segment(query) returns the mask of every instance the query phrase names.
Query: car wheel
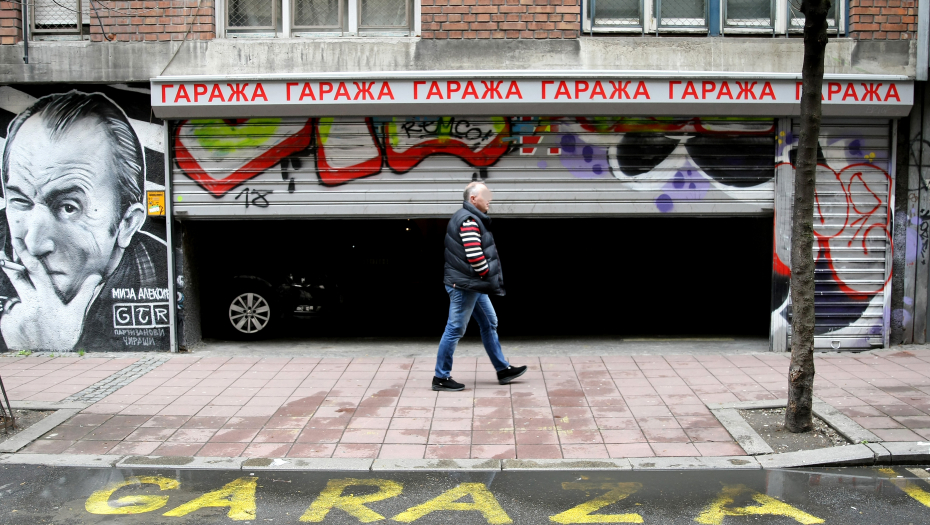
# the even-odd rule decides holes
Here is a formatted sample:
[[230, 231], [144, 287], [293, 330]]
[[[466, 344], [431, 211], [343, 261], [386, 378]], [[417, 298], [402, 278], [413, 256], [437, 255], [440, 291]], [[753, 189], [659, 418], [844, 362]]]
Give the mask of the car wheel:
[[227, 295], [228, 299], [224, 303], [224, 330], [230, 338], [250, 340], [267, 338], [272, 334], [272, 330], [276, 325], [276, 317], [280, 313], [275, 311], [275, 306], [269, 290], [248, 288], [244, 288]]

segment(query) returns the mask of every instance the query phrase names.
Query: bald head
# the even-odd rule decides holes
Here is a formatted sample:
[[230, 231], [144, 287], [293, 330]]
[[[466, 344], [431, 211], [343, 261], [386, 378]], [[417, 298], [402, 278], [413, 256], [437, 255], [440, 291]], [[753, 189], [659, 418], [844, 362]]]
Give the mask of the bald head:
[[493, 194], [489, 188], [484, 183], [475, 181], [467, 185], [463, 195], [464, 197], [464, 201], [471, 204], [484, 213], [488, 213]]

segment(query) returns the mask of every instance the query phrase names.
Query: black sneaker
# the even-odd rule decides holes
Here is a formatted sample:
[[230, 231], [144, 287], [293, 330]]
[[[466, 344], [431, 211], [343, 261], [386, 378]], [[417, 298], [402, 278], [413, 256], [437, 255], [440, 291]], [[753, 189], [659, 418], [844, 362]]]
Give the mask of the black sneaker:
[[502, 385], [507, 384], [519, 377], [523, 375], [527, 370], [527, 366], [520, 366], [518, 367], [508, 366], [508, 368], [497, 372], [498, 382]]
[[454, 381], [451, 377], [444, 379], [434, 377], [432, 381], [432, 391], [462, 391], [465, 387], [465, 385]]

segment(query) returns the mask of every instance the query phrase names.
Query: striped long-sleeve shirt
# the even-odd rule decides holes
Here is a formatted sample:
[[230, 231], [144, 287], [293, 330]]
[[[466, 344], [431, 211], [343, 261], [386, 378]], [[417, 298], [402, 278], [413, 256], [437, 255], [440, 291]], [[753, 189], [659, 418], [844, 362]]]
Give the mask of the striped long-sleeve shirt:
[[482, 278], [486, 276], [489, 270], [489, 266], [482, 248], [481, 237], [481, 232], [476, 222], [471, 219], [466, 219], [460, 227], [460, 235], [464, 245], [467, 260], [478, 274]]

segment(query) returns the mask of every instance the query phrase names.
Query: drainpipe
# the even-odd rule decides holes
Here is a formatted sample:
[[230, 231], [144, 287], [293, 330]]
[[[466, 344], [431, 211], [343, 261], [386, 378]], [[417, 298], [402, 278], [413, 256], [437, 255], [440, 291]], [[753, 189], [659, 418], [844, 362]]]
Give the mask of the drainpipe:
[[928, 80], [928, 54], [930, 43], [930, 3], [924, 1], [918, 2], [918, 20], [917, 43], [917, 53], [916, 80], [920, 81], [924, 81]]
[[22, 5], [22, 29], [24, 53], [23, 59], [25, 64], [29, 64], [28, 45], [29, 37], [28, 30], [29, 26], [28, 7], [28, 2], [23, 0]]

